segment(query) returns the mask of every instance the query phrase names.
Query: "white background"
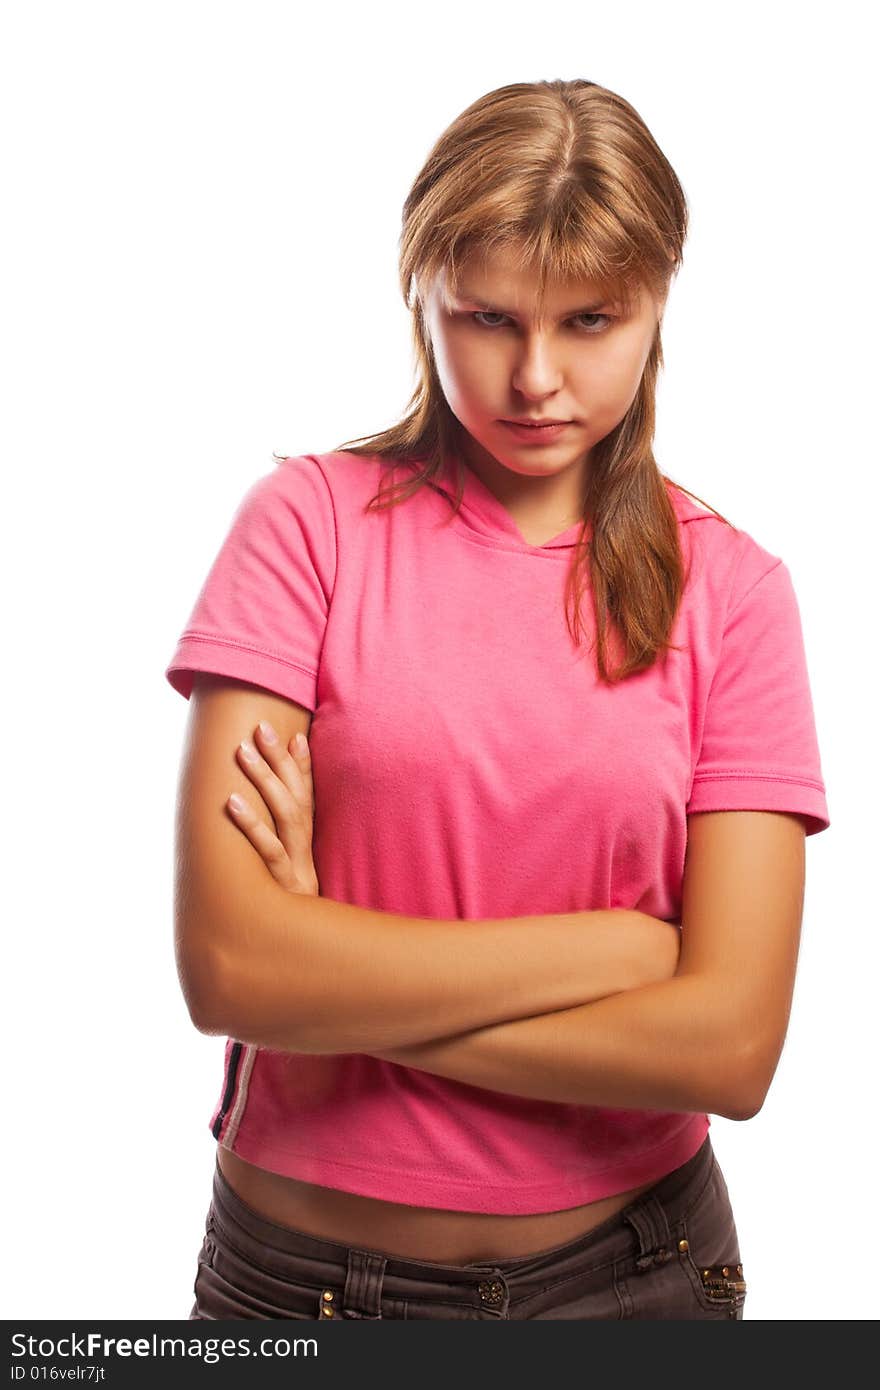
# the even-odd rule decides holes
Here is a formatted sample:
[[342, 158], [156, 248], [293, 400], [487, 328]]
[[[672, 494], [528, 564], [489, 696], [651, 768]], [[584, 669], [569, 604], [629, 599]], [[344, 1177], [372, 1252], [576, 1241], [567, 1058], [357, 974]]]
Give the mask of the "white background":
[[401, 204], [431, 145], [446, 125], [476, 97], [512, 81], [584, 76], [622, 93], [642, 115], [682, 180], [693, 218], [683, 266], [666, 311], [656, 447], [659, 465], [788, 563], [799, 596], [832, 828], [807, 841], [807, 893], [798, 979], [786, 1047], [763, 1111], [746, 1123], [713, 1118], [712, 1138], [734, 1202], [753, 1320], [876, 1317], [876, 808], [876, 690], [871, 688], [877, 560], [875, 108], [863, 5], [655, 5], [472, 3], [413, 8], [256, 3], [32, 4], [7, 10], [0, 45], [3, 130], [3, 388], [5, 676], [4, 879], [4, 1315], [8, 1318], [186, 1318], [208, 1203], [215, 1149], [207, 1124], [221, 1085], [223, 1041], [193, 1029], [177, 982], [172, 949], [172, 835], [176, 782], [187, 708], [162, 673], [243, 492], [283, 453], [319, 452], [397, 420], [414, 385], [408, 315], [398, 290], [396, 260]]

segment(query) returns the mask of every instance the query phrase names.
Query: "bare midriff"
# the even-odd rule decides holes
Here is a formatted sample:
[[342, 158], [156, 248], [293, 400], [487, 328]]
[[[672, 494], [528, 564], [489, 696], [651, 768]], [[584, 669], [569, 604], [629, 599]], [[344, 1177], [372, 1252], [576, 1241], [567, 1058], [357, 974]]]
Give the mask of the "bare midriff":
[[653, 1185], [655, 1181], [576, 1207], [551, 1212], [520, 1215], [480, 1213], [407, 1205], [345, 1192], [283, 1176], [252, 1165], [221, 1145], [217, 1150], [219, 1167], [229, 1185], [247, 1206], [274, 1223], [338, 1243], [379, 1251], [400, 1258], [448, 1264], [464, 1264], [525, 1256], [565, 1244], [601, 1224]]

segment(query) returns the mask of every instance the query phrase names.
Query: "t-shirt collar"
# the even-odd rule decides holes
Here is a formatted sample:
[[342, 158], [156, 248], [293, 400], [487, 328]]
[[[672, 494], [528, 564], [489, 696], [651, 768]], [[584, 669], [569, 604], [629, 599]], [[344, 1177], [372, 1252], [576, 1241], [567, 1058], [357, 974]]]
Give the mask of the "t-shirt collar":
[[[485, 536], [528, 551], [569, 550], [577, 544], [581, 534], [582, 522], [576, 522], [539, 546], [529, 544], [510, 513], [461, 456], [447, 453], [444, 457], [443, 468], [435, 480], [453, 500], [456, 495], [458, 472], [460, 468], [464, 484], [460, 513], [461, 519], [472, 529]], [[585, 534], [589, 538], [590, 530], [589, 525]]]
[[[453, 502], [457, 494], [459, 471], [463, 481], [463, 491], [458, 517], [461, 523], [488, 540], [528, 552], [571, 551], [581, 539], [582, 522], [577, 521], [539, 546], [530, 544], [524, 537], [511, 514], [460, 455], [446, 453], [440, 469], [432, 481], [434, 486], [445, 492]], [[676, 485], [668, 485], [667, 489], [679, 521], [684, 522], [711, 514], [695, 503]], [[588, 521], [583, 538], [589, 542], [593, 527]]]

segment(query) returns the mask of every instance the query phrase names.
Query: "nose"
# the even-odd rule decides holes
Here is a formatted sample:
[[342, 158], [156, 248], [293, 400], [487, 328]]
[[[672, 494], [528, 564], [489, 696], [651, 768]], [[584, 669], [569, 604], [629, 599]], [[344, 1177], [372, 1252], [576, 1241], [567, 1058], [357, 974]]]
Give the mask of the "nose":
[[537, 400], [547, 395], [557, 392], [562, 384], [563, 376], [560, 364], [547, 342], [536, 335], [526, 339], [513, 373], [512, 383], [517, 392], [526, 397]]

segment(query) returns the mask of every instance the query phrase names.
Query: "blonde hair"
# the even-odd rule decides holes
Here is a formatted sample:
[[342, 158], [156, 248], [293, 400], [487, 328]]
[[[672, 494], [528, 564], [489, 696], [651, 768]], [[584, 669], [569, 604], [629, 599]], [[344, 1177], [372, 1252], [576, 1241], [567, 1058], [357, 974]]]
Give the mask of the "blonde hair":
[[[404, 203], [399, 257], [400, 287], [412, 316], [417, 384], [401, 420], [386, 430], [340, 444], [339, 452], [418, 464], [416, 473], [393, 484], [389, 469], [366, 510], [396, 506], [436, 479], [448, 454], [460, 460], [455, 510], [461, 505], [463, 486], [462, 464], [455, 445], [461, 428], [443, 396], [423, 315], [419, 289], [441, 273], [454, 290], [459, 262], [497, 250], [512, 251], [522, 266], [536, 275], [541, 301], [549, 283], [566, 278], [590, 280], [608, 300], [629, 306], [642, 290], [664, 296], [681, 263], [688, 218], [686, 199], [678, 178], [637, 111], [622, 97], [589, 80], [559, 80], [509, 84], [480, 97], [438, 137]], [[652, 665], [661, 651], [672, 647], [669, 637], [687, 579], [679, 540], [678, 523], [666, 485], [679, 486], [659, 471], [653, 455], [656, 380], [663, 361], [659, 322], [638, 390], [620, 424], [591, 449], [582, 527], [566, 585], [566, 619], [574, 643], [581, 644], [581, 601], [589, 584], [594, 604], [597, 674], [609, 685]], [[623, 652], [616, 670], [609, 668], [609, 645], [614, 636]]]

